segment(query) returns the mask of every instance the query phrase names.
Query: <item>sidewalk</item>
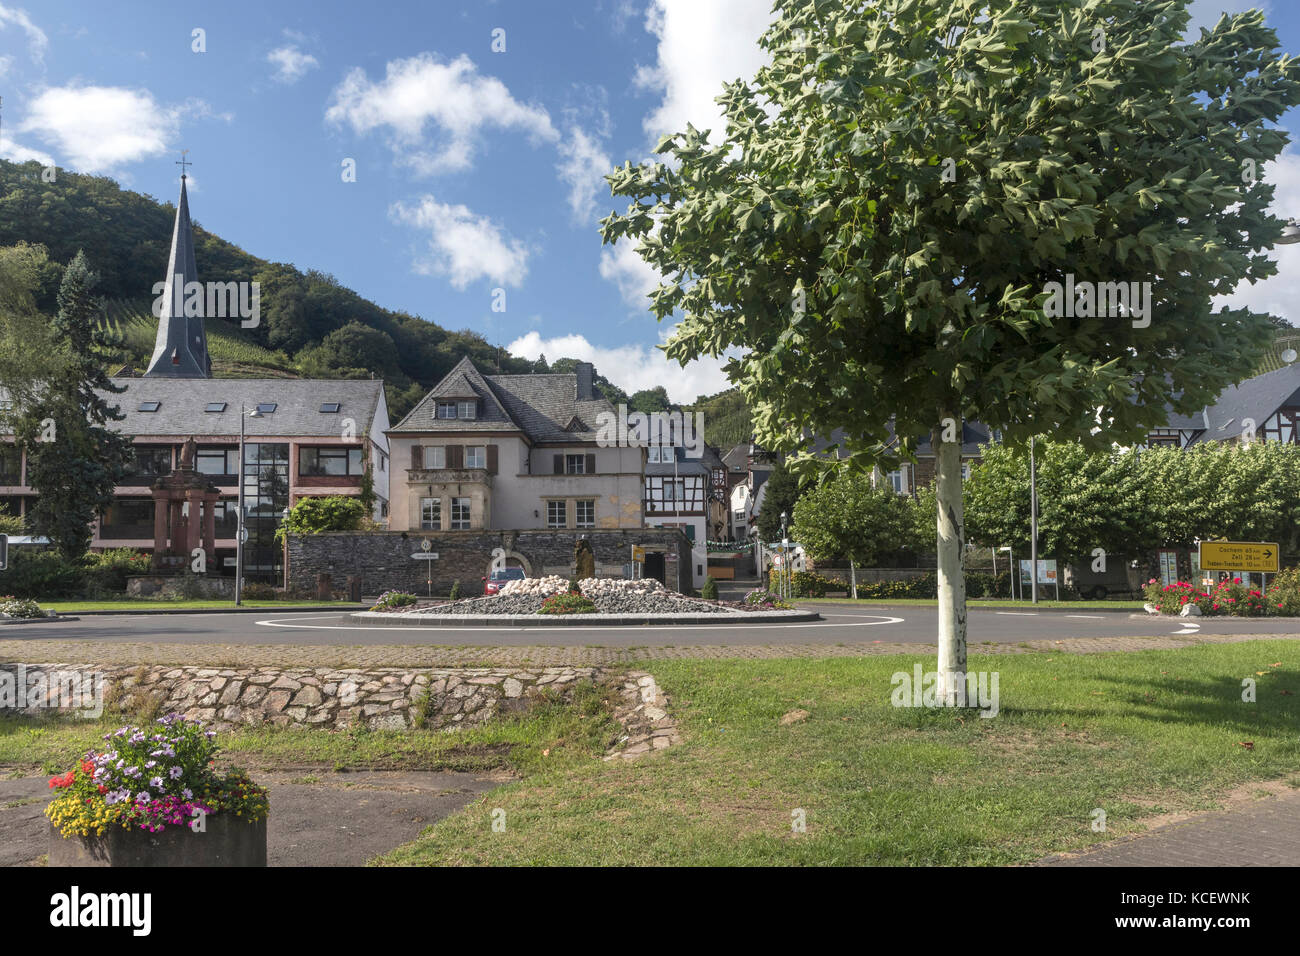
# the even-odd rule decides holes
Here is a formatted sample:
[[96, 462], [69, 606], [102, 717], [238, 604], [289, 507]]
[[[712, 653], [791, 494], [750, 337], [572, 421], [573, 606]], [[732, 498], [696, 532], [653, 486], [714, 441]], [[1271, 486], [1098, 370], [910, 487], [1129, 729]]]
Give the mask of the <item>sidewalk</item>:
[[1242, 808], [1214, 811], [1180, 822], [1168, 824], [1077, 855], [1057, 855], [1038, 862], [1043, 866], [1167, 867], [1226, 866], [1300, 866], [1300, 790], [1294, 790]]

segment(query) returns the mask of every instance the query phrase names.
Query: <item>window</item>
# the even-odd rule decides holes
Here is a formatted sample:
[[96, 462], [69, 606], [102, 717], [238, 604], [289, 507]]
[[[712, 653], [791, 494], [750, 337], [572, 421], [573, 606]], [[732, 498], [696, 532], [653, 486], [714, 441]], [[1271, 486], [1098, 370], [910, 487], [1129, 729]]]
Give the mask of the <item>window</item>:
[[903, 474], [901, 470], [890, 471], [885, 477], [895, 493], [900, 494], [904, 493], [904, 487]]
[[479, 469], [486, 468], [486, 451], [485, 446], [466, 446], [465, 451], [465, 468], [472, 469]]
[[379, 458], [379, 470], [382, 472], [386, 471], [387, 456], [381, 454]]
[[319, 409], [320, 413], [338, 413], [341, 407], [340, 403], [334, 402], [327, 402], [321, 404]]
[[471, 499], [467, 497], [452, 498], [451, 505], [451, 530], [469, 530], [471, 517]]
[[579, 500], [575, 502], [576, 508], [575, 524], [577, 528], [595, 528], [595, 500]]
[[964, 482], [970, 478], [971, 470], [971, 462], [962, 462], [961, 467], [961, 477]]
[[441, 498], [421, 498], [421, 530], [441, 530]]
[[647, 450], [647, 459], [649, 463], [660, 463], [660, 450], [659, 446], [649, 446]]
[[208, 475], [238, 475], [238, 448], [216, 448], [201, 448], [196, 451], [195, 466], [198, 473]]
[[565, 528], [567, 525], [567, 501], [547, 501], [547, 528]]
[[160, 402], [156, 401], [145, 401], [138, 404], [138, 412], [147, 413], [153, 413], [158, 411], [160, 407]]
[[[0, 485], [6, 485], [15, 486], [20, 484], [21, 468], [21, 453], [16, 445], [4, 444], [0, 446]], [[10, 514], [18, 514], [15, 509]]]
[[205, 413], [223, 413], [227, 407], [227, 403], [223, 402], [211, 402], [206, 404], [205, 409]]
[[423, 465], [425, 469], [444, 469], [446, 465], [445, 446], [425, 446], [423, 454]]
[[260, 403], [255, 407], [260, 414], [270, 414], [275, 412], [278, 406], [277, 403]]
[[577, 454], [579, 455], [565, 454], [565, 474], [571, 474], [580, 475], [586, 473], [586, 455]]
[[334, 476], [359, 475], [363, 474], [362, 453], [360, 448], [336, 447], [305, 447], [300, 450], [299, 476]]
[[464, 419], [476, 419], [476, 402], [471, 400], [457, 402], [457, 417]]
[[453, 401], [439, 401], [437, 404], [436, 417], [439, 419], [455, 419], [457, 416], [457, 404]]

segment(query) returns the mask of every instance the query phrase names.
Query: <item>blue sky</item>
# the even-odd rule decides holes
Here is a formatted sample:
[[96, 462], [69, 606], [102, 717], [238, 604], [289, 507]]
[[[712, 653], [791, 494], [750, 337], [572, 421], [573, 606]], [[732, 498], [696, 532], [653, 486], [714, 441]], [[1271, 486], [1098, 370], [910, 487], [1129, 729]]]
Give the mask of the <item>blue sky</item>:
[[[191, 151], [191, 212], [202, 225], [258, 256], [325, 271], [383, 306], [417, 313], [452, 329], [470, 327], [519, 354], [590, 358], [603, 373], [630, 390], [664, 384], [678, 401], [727, 387], [717, 362], [699, 362], [683, 371], [652, 348], [667, 333], [643, 307], [654, 278], [630, 249], [602, 249], [596, 223], [614, 204], [601, 177], [612, 165], [644, 159], [660, 134], [686, 125], [717, 126], [716, 96], [723, 81], [752, 73], [763, 61], [754, 42], [768, 19], [770, 0], [498, 0], [494, 2], [227, 2], [198, 10], [174, 4], [87, 2], [0, 0], [0, 95], [5, 99], [0, 155], [112, 176], [129, 188], [174, 201], [180, 149]], [[1279, 249], [1281, 276], [1239, 294], [1241, 301], [1300, 320], [1300, 245]], [[1300, 154], [1291, 151], [1264, 175], [1278, 185], [1277, 208], [1300, 216]], [[1300, 52], [1300, 9], [1289, 3], [1262, 4], [1286, 51]], [[1196, 22], [1208, 25], [1220, 12], [1262, 5], [1231, 0], [1196, 0]], [[506, 289], [506, 312], [490, 309], [496, 288]], [[355, 160], [356, 182], [343, 182], [344, 160]]]

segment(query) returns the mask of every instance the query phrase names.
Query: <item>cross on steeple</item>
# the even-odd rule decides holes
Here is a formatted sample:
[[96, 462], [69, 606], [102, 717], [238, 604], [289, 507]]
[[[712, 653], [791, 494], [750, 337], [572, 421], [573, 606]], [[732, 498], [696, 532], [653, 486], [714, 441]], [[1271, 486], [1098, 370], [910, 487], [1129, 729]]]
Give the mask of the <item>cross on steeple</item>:
[[186, 179], [186, 167], [193, 164], [185, 160], [185, 156], [188, 154], [189, 150], [182, 150], [182, 160], [174, 163], [182, 166], [182, 179]]

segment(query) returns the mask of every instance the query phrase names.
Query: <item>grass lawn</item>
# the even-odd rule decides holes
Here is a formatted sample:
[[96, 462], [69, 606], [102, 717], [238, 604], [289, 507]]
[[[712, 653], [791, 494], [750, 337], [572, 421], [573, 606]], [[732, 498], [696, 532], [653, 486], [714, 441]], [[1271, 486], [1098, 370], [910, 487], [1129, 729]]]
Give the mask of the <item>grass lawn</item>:
[[[154, 610], [197, 609], [228, 610], [235, 608], [233, 599], [221, 600], [201, 599], [181, 600], [110, 599], [106, 600], [69, 600], [37, 601], [43, 609], [53, 609], [62, 614], [72, 614], [89, 611], [114, 610]], [[245, 600], [241, 604], [246, 607], [259, 608], [304, 606], [318, 606], [324, 604], [337, 603], [343, 606], [349, 602], [326, 602], [317, 600]]]
[[[1097, 610], [1121, 610], [1138, 611], [1143, 609], [1145, 601], [1047, 600], [1040, 599], [1037, 606], [1027, 600], [993, 599], [969, 599], [966, 606], [977, 608], [1012, 608], [1032, 611], [1037, 608], [1063, 608]], [[795, 604], [816, 603], [827, 603], [866, 606], [904, 606], [937, 607], [937, 599], [900, 598], [896, 599], [806, 598], [796, 598]]]
[[[941, 865], [1023, 863], [1141, 829], [1139, 819], [1160, 813], [1213, 807], [1230, 789], [1281, 778], [1300, 786], [1300, 641], [1256, 641], [1141, 653], [972, 655], [970, 669], [999, 672], [999, 715], [891, 707], [891, 675], [934, 660], [916, 655], [823, 659], [654, 661], [653, 672], [667, 691], [685, 743], [633, 762], [598, 759], [617, 732], [599, 689], [585, 690], [572, 708], [549, 700], [528, 714], [484, 728], [454, 733], [292, 730], [248, 730], [220, 736], [229, 760], [249, 766], [456, 769], [508, 768], [522, 775], [376, 861], [392, 865], [503, 864], [840, 864]], [[63, 769], [113, 723], [33, 725], [30, 720], [0, 719], [0, 766], [46, 772]], [[1091, 832], [1093, 809], [1106, 810], [1108, 833]], [[1257, 681], [1257, 703], [1242, 702], [1242, 679]], [[506, 832], [492, 832], [492, 809], [506, 810]], [[782, 727], [781, 716], [797, 708], [810, 712], [807, 718]], [[792, 832], [795, 810], [806, 816], [806, 833]]]

